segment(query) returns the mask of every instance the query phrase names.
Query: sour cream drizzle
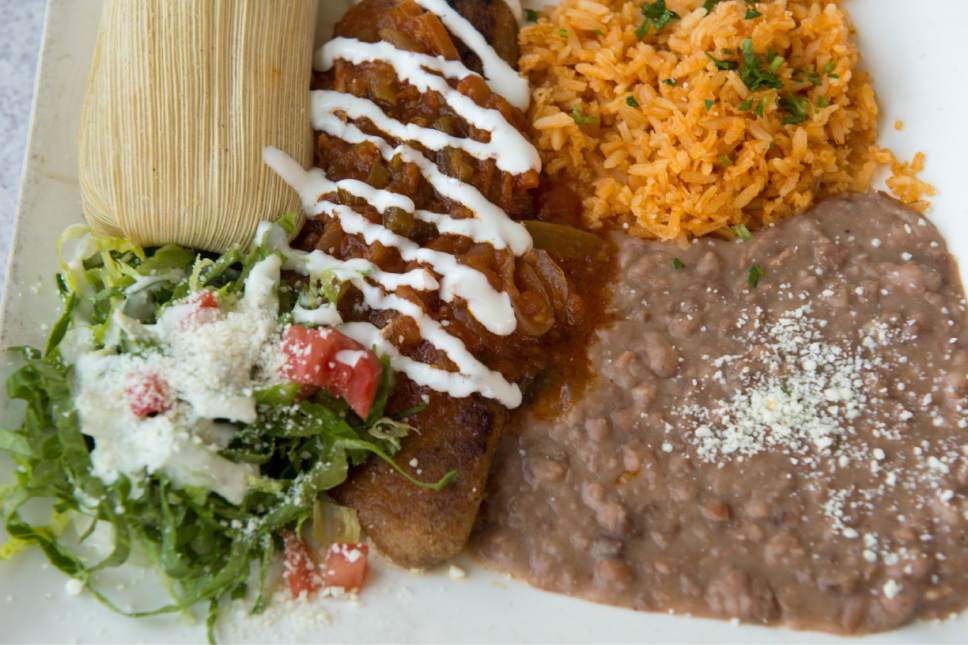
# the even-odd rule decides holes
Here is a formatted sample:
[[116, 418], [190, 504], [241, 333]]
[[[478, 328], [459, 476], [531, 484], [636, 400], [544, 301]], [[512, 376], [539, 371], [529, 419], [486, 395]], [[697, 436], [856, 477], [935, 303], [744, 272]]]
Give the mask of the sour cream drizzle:
[[520, 0], [505, 0], [505, 2], [508, 6], [519, 23], [523, 22], [523, 9]]
[[[530, 101], [530, 88], [527, 80], [519, 75], [507, 62], [503, 60], [487, 42], [484, 37], [471, 23], [444, 0], [416, 0], [417, 4], [437, 15], [447, 28], [479, 57], [484, 74], [492, 88], [499, 94], [503, 96], [513, 105], [522, 110], [526, 110]], [[515, 9], [513, 0], [509, 5], [514, 13]]]
[[[435, 92], [469, 125], [490, 135], [486, 143], [391, 119], [376, 103], [364, 98], [332, 91], [311, 92], [311, 116], [314, 128], [351, 144], [372, 143], [387, 162], [397, 157], [414, 165], [439, 195], [465, 207], [473, 216], [465, 219], [418, 209], [410, 198], [354, 180], [330, 181], [319, 168], [306, 170], [284, 153], [271, 147], [264, 150], [264, 161], [298, 192], [308, 218], [324, 215], [337, 219], [345, 233], [360, 235], [369, 245], [376, 242], [397, 249], [404, 261], [421, 263], [433, 270], [417, 269], [404, 274], [385, 273], [363, 259], [340, 260], [319, 249], [309, 253], [292, 249], [281, 229], [263, 223], [257, 235], [286, 258], [286, 268], [317, 276], [326, 270], [357, 286], [370, 309], [394, 311], [415, 321], [422, 338], [444, 353], [457, 368], [457, 373], [407, 358], [370, 323], [343, 323], [333, 306], [295, 312], [297, 320], [338, 325], [342, 332], [390, 358], [392, 366], [420, 384], [459, 398], [477, 392], [512, 408], [521, 404], [520, 388], [478, 361], [459, 338], [452, 335], [417, 304], [393, 293], [399, 285], [425, 291], [439, 289], [441, 299], [449, 303], [459, 298], [466, 302], [469, 311], [491, 334], [510, 335], [518, 324], [509, 294], [496, 290], [482, 272], [460, 263], [454, 255], [425, 248], [347, 207], [324, 198], [341, 190], [363, 199], [381, 214], [394, 207], [436, 227], [441, 233], [459, 235], [522, 255], [532, 248], [528, 231], [471, 185], [442, 173], [434, 162], [406, 142], [416, 142], [429, 151], [456, 148], [479, 160], [493, 160], [498, 169], [515, 175], [541, 168], [539, 154], [526, 138], [496, 109], [482, 107], [450, 85], [447, 79], [460, 80], [476, 74], [460, 62], [399, 49], [387, 42], [369, 43], [347, 38], [335, 38], [317, 51], [314, 68], [326, 72], [340, 59], [356, 65], [379, 62], [392, 66], [400, 80], [423, 92]], [[526, 108], [529, 98], [528, 84], [488, 44], [475, 28], [443, 0], [417, 0], [418, 4], [437, 15], [449, 30], [479, 56], [489, 86], [516, 107]], [[366, 134], [352, 121], [367, 118], [379, 132], [404, 143], [394, 146], [381, 136]]]

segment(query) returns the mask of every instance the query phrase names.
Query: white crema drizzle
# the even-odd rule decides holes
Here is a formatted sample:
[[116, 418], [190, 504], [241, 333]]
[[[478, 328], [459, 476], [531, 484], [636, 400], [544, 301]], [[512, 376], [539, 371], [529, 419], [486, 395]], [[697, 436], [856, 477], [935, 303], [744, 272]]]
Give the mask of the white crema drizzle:
[[[416, 0], [417, 4], [437, 15], [450, 32], [462, 41], [480, 59], [484, 74], [494, 91], [504, 97], [513, 105], [522, 110], [527, 110], [530, 100], [530, 90], [528, 80], [522, 77], [505, 61], [496, 52], [487, 42], [483, 35], [463, 16], [448, 4], [447, 0]], [[515, 11], [515, 0], [507, 3], [511, 9]]]
[[[521, 389], [478, 361], [460, 339], [448, 333], [444, 325], [426, 314], [421, 306], [393, 292], [403, 285], [422, 291], [438, 290], [445, 303], [459, 298], [467, 303], [468, 311], [491, 333], [504, 336], [513, 333], [517, 323], [510, 295], [494, 289], [484, 274], [459, 262], [454, 255], [425, 248], [345, 206], [323, 198], [342, 190], [364, 200], [382, 214], [394, 207], [436, 227], [440, 233], [459, 235], [522, 255], [533, 246], [528, 231], [471, 185], [443, 173], [422, 152], [404, 143], [394, 146], [380, 136], [366, 134], [351, 121], [367, 118], [380, 133], [402, 142], [417, 142], [427, 150], [460, 149], [477, 160], [492, 160], [500, 171], [516, 174], [540, 170], [540, 158], [534, 147], [498, 110], [482, 107], [449, 85], [448, 79], [460, 80], [476, 74], [458, 61], [402, 50], [387, 42], [371, 43], [338, 37], [319, 49], [315, 58], [315, 69], [326, 72], [340, 59], [356, 65], [375, 61], [391, 65], [400, 80], [424, 92], [435, 92], [468, 124], [490, 134], [487, 142], [458, 137], [391, 118], [374, 101], [335, 91], [311, 92], [311, 113], [314, 128], [351, 144], [372, 143], [387, 161], [399, 156], [404, 162], [414, 164], [438, 194], [465, 207], [473, 216], [465, 219], [418, 209], [409, 197], [353, 180], [330, 181], [319, 167], [306, 170], [280, 150], [269, 147], [263, 152], [266, 163], [300, 194], [307, 217], [329, 216], [338, 220], [345, 233], [360, 235], [369, 245], [376, 242], [397, 249], [403, 259], [430, 267], [399, 274], [385, 272], [362, 259], [340, 260], [320, 250], [307, 252], [291, 249], [280, 228], [264, 223], [257, 235], [285, 256], [285, 268], [316, 276], [328, 271], [358, 287], [370, 309], [394, 311], [414, 320], [422, 338], [444, 353], [459, 371], [453, 372], [407, 358], [376, 326], [366, 322], [344, 323], [332, 305], [295, 312], [297, 321], [333, 325], [362, 344], [388, 356], [393, 367], [420, 385], [460, 398], [476, 392], [512, 408], [521, 404]], [[418, 4], [438, 15], [447, 28], [479, 56], [489, 86], [519, 108], [528, 106], [528, 84], [490, 47], [479, 32], [443, 0], [417, 0]]]

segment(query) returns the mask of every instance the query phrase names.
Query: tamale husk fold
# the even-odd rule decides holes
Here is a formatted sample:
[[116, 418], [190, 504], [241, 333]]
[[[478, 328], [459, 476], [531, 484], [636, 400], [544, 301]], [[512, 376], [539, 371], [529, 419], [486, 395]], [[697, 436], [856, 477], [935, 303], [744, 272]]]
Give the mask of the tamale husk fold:
[[250, 240], [260, 220], [272, 219], [299, 206], [297, 195], [262, 163], [262, 147], [273, 144], [306, 166], [312, 161], [313, 140], [309, 114], [309, 90], [317, 5], [317, 0], [105, 0], [84, 103], [79, 138], [79, 178], [84, 214], [96, 232], [124, 236], [143, 245], [174, 243], [215, 251]]

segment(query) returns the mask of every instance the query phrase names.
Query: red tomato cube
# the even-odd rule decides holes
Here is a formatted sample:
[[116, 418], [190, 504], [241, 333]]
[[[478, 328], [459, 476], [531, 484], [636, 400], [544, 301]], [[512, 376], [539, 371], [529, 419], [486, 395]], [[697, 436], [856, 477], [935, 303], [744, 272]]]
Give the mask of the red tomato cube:
[[282, 532], [285, 548], [285, 564], [284, 575], [292, 595], [295, 599], [304, 594], [310, 594], [316, 591], [320, 586], [320, 580], [315, 571], [316, 566], [309, 548], [305, 541], [299, 538], [291, 531]]
[[308, 328], [301, 325], [290, 325], [282, 348], [287, 358], [282, 369], [283, 376], [293, 382], [322, 388], [346, 401], [360, 418], [367, 419], [379, 383], [382, 366], [374, 354], [352, 339], [335, 330], [322, 328]]
[[365, 581], [367, 570], [368, 546], [364, 544], [356, 544], [334, 543], [330, 547], [325, 560], [320, 569], [320, 576], [325, 587], [339, 587], [350, 592], [361, 589]]
[[167, 384], [155, 374], [138, 374], [129, 378], [130, 383], [125, 391], [125, 397], [133, 413], [138, 417], [142, 418], [159, 414], [167, 410], [170, 406]]

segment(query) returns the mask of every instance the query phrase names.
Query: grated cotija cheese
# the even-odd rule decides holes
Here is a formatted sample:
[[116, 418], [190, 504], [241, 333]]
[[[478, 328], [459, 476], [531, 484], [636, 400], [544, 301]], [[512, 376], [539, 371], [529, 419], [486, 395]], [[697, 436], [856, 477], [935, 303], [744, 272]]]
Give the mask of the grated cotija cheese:
[[[114, 346], [126, 341], [141, 344], [137, 352], [113, 353], [113, 346], [102, 351], [82, 350], [77, 353], [73, 388], [83, 433], [94, 438], [95, 447], [91, 454], [95, 474], [109, 484], [123, 473], [137, 481], [146, 474], [162, 471], [180, 485], [210, 488], [232, 503], [240, 503], [259, 469], [251, 464], [231, 462], [217, 454], [229, 443], [236, 429], [232, 422], [249, 423], [256, 421], [254, 390], [282, 382], [278, 368], [285, 354], [281, 351], [283, 327], [277, 321], [278, 301], [276, 290], [280, 278], [281, 259], [273, 254], [253, 267], [245, 283], [245, 296], [237, 302], [203, 310], [189, 300], [167, 308], [154, 325], [144, 325], [117, 311], [111, 325]], [[133, 383], [147, 376], [158, 377], [166, 384], [172, 404], [163, 413], [139, 418], [132, 410], [127, 397]]]

